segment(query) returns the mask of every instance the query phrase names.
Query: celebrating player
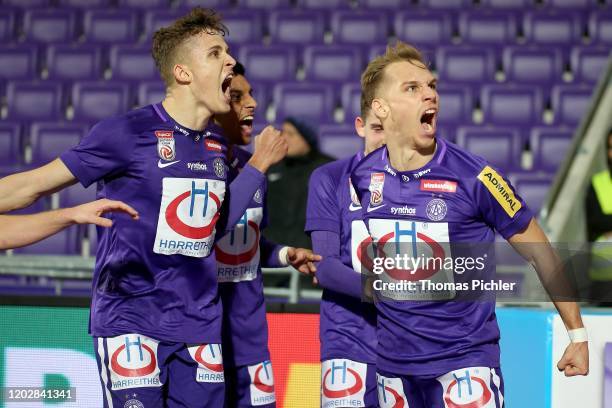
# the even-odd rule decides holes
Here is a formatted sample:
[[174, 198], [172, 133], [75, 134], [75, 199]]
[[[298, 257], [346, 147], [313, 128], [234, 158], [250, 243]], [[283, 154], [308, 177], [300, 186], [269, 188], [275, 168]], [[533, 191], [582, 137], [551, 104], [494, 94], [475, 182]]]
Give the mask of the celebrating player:
[[[525, 204], [502, 175], [483, 159], [435, 136], [439, 105], [435, 79], [416, 48], [399, 43], [371, 61], [362, 76], [362, 89], [366, 103], [381, 122], [385, 132], [386, 146], [374, 151], [360, 162], [351, 177], [361, 201], [363, 217], [379, 254], [398, 247], [415, 251], [408, 256], [418, 257], [417, 248], [429, 247], [433, 252], [432, 258], [443, 258], [452, 243], [470, 243], [475, 256], [482, 244], [493, 244], [495, 229], [533, 264], [540, 276], [552, 276], [559, 263], [545, 236]], [[380, 407], [402, 406], [395, 404], [402, 399], [405, 407], [427, 407], [466, 406], [503, 407], [503, 380], [500, 368], [499, 334], [493, 301], [452, 301], [453, 296], [443, 302], [410, 300], [410, 291], [395, 293], [389, 285], [390, 296], [377, 289], [378, 335], [377, 382]], [[554, 301], [572, 339], [557, 367], [568, 376], [588, 374], [588, 345], [577, 303]], [[385, 276], [393, 283], [418, 279], [437, 281], [461, 277], [454, 271], [425, 266], [408, 270], [389, 269]], [[409, 299], [393, 298], [394, 293]]]
[[323, 165], [314, 171], [310, 178], [305, 231], [310, 232], [314, 251], [322, 255], [324, 259], [317, 266], [316, 277], [320, 286], [324, 288], [321, 303], [320, 330], [322, 373], [321, 407], [350, 406], [377, 407], [376, 380], [376, 316], [374, 306], [361, 301], [361, 274], [360, 247], [370, 239], [362, 219], [361, 207], [350, 181], [350, 174], [363, 157], [381, 146], [384, 141], [382, 126], [362, 97], [361, 116], [355, 119], [355, 127], [358, 135], [365, 139], [365, 152], [360, 152], [351, 157]]
[[287, 146], [277, 130], [268, 127], [258, 138], [255, 153], [226, 191], [227, 163], [223, 138], [207, 128], [210, 116], [230, 111], [229, 87], [234, 63], [224, 39], [225, 28], [216, 14], [210, 10], [195, 8], [187, 15], [154, 33], [152, 54], [167, 87], [164, 101], [98, 123], [79, 145], [46, 166], [0, 181], [0, 198], [9, 200], [11, 209], [26, 206], [40, 196], [78, 181], [85, 186], [97, 181], [103, 197], [122, 200], [140, 211], [140, 222], [134, 223], [122, 214], [112, 214], [113, 225], [100, 236], [93, 282], [90, 330], [94, 338], [103, 391], [103, 406], [223, 406], [224, 382], [221, 354], [221, 307], [217, 290], [217, 266], [212, 253], [216, 229], [222, 235], [238, 221], [265, 179], [264, 171], [286, 154]]
[[[268, 330], [264, 298], [261, 265], [268, 267], [282, 267], [290, 264], [303, 273], [313, 273], [316, 269], [312, 262], [321, 259], [309, 250], [300, 248], [284, 247], [266, 240], [261, 233], [266, 224], [266, 183], [264, 182], [253, 196], [245, 213], [234, 229], [217, 242], [215, 251], [218, 267], [218, 279], [223, 308], [223, 358], [227, 385], [226, 394], [226, 407], [275, 407], [274, 382], [268, 347]], [[221, 127], [228, 142], [229, 182], [233, 180], [245, 166], [252, 154], [238, 146], [247, 146], [251, 141], [255, 111], [257, 103], [252, 94], [251, 86], [245, 75], [245, 68], [237, 62], [233, 69], [234, 75], [230, 84], [231, 109], [229, 113], [215, 116], [215, 120]]]

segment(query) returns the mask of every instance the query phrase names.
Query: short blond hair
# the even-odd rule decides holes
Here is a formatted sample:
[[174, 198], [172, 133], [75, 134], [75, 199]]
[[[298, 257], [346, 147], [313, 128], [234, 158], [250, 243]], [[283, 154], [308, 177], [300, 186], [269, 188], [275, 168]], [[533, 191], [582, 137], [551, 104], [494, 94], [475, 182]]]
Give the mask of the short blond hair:
[[396, 44], [387, 46], [385, 54], [378, 56], [371, 61], [369, 63], [361, 77], [361, 87], [362, 91], [361, 102], [361, 111], [362, 115], [367, 114], [371, 108], [372, 101], [376, 98], [376, 94], [384, 78], [384, 71], [386, 67], [395, 62], [406, 61], [412, 63], [418, 62], [427, 68], [427, 65], [420, 51], [416, 48], [399, 40]]

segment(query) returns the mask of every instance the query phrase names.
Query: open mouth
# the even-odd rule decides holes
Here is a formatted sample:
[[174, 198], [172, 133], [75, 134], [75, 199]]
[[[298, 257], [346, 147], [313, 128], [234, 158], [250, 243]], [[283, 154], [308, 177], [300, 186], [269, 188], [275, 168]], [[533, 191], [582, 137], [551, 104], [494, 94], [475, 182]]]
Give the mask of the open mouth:
[[227, 102], [229, 103], [230, 99], [231, 99], [230, 94], [230, 87], [233, 76], [233, 74], [229, 73], [225, 78], [222, 83], [221, 86], [221, 90], [224, 95]]
[[241, 128], [242, 131], [248, 135], [252, 134], [254, 116], [252, 115], [248, 115], [239, 120], [239, 124]]
[[421, 124], [426, 133], [430, 133], [434, 130], [435, 126], [435, 120], [437, 112], [438, 111], [434, 108], [430, 108], [423, 113], [420, 119]]

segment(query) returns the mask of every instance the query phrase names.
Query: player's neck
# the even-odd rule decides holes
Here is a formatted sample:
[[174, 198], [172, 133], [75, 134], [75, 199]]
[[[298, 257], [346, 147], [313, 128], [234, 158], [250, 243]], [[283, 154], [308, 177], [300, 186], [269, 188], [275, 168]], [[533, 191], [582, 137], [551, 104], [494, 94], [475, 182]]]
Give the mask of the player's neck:
[[167, 94], [162, 104], [167, 113], [180, 125], [193, 130], [203, 130], [207, 126], [211, 116], [210, 111], [205, 107], [196, 103], [188, 97], [182, 97], [178, 98], [171, 94]]
[[410, 171], [418, 169], [428, 164], [432, 159], [435, 153], [437, 147], [437, 143], [432, 144], [430, 147], [424, 148], [419, 148], [411, 144], [405, 144], [400, 146], [396, 146], [392, 143], [387, 143], [387, 147], [390, 165], [397, 171]]

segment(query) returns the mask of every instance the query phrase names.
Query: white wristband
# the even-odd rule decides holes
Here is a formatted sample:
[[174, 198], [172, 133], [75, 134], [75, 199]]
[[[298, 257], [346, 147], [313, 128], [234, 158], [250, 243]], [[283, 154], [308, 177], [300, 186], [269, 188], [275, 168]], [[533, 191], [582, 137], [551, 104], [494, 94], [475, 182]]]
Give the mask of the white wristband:
[[289, 247], [287, 246], [283, 246], [279, 251], [278, 255], [279, 263], [283, 266], [288, 266], [289, 264], [289, 262], [287, 256]]
[[568, 332], [570, 339], [571, 342], [574, 343], [587, 342], [588, 340], [588, 336], [586, 328], [583, 327], [578, 329], [570, 330]]

